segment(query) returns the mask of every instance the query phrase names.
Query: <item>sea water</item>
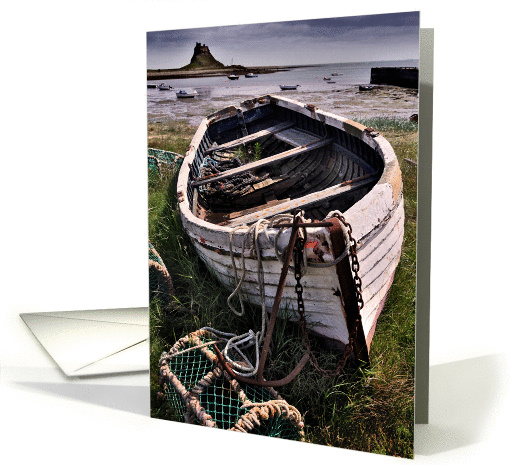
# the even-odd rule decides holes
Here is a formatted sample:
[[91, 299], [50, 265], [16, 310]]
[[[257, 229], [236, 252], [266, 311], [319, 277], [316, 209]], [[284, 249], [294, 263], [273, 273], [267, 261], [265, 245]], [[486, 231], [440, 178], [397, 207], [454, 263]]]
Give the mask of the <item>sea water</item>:
[[[247, 78], [242, 74], [238, 80], [229, 80], [226, 75], [218, 76], [159, 80], [149, 82], [153, 84], [163, 83], [172, 87], [171, 91], [161, 91], [157, 89], [147, 89], [147, 108], [150, 121], [164, 117], [172, 119], [181, 117], [195, 123], [212, 111], [250, 98], [270, 94], [291, 95], [292, 91], [281, 91], [279, 85], [299, 85], [297, 92], [301, 94], [321, 93], [335, 96], [335, 92], [344, 92], [370, 82], [371, 67], [418, 67], [418, 60], [403, 60], [399, 61], [348, 63], [338, 63], [294, 68], [269, 74], [261, 74], [253, 78]], [[181, 90], [197, 93], [194, 99], [177, 99], [174, 92]], [[331, 78], [329, 83], [324, 77]], [[331, 76], [336, 72], [338, 76]]]

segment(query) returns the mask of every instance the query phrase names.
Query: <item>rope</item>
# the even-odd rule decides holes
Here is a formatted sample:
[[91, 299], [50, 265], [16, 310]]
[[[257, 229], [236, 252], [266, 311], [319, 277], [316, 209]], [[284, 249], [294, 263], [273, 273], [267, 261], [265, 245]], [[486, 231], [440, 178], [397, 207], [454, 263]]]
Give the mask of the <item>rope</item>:
[[301, 429], [304, 427], [300, 412], [295, 407], [288, 404], [285, 400], [279, 399], [275, 399], [261, 403], [244, 402], [241, 406], [241, 408], [251, 409], [250, 411], [240, 417], [240, 418], [231, 429], [233, 431], [237, 431], [247, 433], [256, 427], [261, 425], [261, 420], [267, 420], [276, 417], [281, 417], [288, 420], [294, 425]]
[[[247, 244], [250, 243], [248, 255], [257, 261], [257, 277], [261, 306], [261, 329], [256, 334], [251, 330], [247, 333], [237, 336], [230, 333], [226, 346], [222, 352], [225, 358], [232, 366], [234, 373], [247, 377], [255, 375], [258, 371], [260, 351], [265, 335], [267, 324], [264, 271], [259, 241], [259, 236], [262, 230], [268, 242], [272, 242], [275, 255], [280, 262], [284, 262], [283, 257], [286, 252], [286, 247], [280, 252], [278, 248], [278, 241], [284, 229], [280, 227], [271, 240], [268, 230], [274, 228], [278, 223], [293, 221], [293, 215], [285, 214], [279, 214], [269, 219], [261, 219], [250, 226], [243, 224], [232, 228], [229, 235], [229, 249], [232, 266], [234, 271], [235, 287], [227, 299], [227, 305], [235, 315], [242, 317], [245, 313], [244, 303], [240, 295], [240, 291], [246, 275], [246, 263], [245, 259]], [[238, 275], [238, 269], [234, 258], [233, 245], [234, 234], [240, 230], [245, 230], [242, 243], [241, 260], [241, 276]], [[302, 275], [306, 273], [307, 267], [324, 268], [334, 266], [348, 255], [347, 248], [341, 255], [331, 262], [323, 263], [309, 263], [305, 254], [303, 254]], [[255, 364], [251, 363], [243, 351], [255, 345]], [[244, 360], [245, 364], [240, 363], [228, 355], [234, 349]], [[238, 311], [230, 302], [238, 294], [241, 309]], [[329, 213], [326, 220], [338, 212], [334, 211]], [[299, 214], [303, 217], [304, 213], [302, 210]], [[214, 332], [214, 328], [208, 328]], [[291, 271], [295, 268], [290, 266]]]
[[[231, 334], [205, 327], [178, 340], [168, 353], [163, 352], [160, 358], [160, 383], [170, 397], [170, 402], [175, 402], [180, 398], [186, 411], [180, 413], [186, 423], [199, 423], [207, 427], [220, 428], [227, 427], [231, 430], [248, 433], [265, 434], [264, 430], [258, 431], [254, 429], [263, 425], [266, 420], [280, 418], [296, 429], [277, 432], [277, 436], [303, 440], [304, 436], [303, 429], [304, 425], [299, 411], [281, 398], [273, 388], [259, 388], [269, 393], [273, 399], [266, 401], [261, 400], [268, 395], [253, 389], [250, 394], [250, 399], [237, 381], [229, 376], [218, 364], [217, 357], [213, 355], [213, 360], [207, 346], [218, 342], [218, 340], [201, 343], [202, 337], [213, 337], [218, 334], [221, 339], [232, 336]], [[212, 368], [205, 367], [199, 368], [195, 375], [200, 374], [199, 378], [188, 386], [189, 381], [185, 381], [188, 371], [181, 372], [183, 368], [177, 368], [181, 373], [173, 372], [169, 363], [171, 358], [189, 351], [197, 349], [214, 364]], [[216, 385], [223, 377], [230, 388], [223, 391], [214, 393], [209, 389]], [[195, 345], [183, 350], [188, 343]], [[234, 405], [237, 413], [231, 411]], [[192, 373], [197, 369], [193, 364]], [[244, 409], [249, 410], [241, 415]], [[236, 415], [232, 420], [228, 417]], [[184, 380], [179, 379], [184, 374]]]
[[217, 341], [211, 341], [209, 342], [200, 344], [200, 345], [195, 346], [173, 353], [167, 355], [167, 359], [170, 359], [188, 352], [190, 352], [197, 349], [200, 349], [207, 346], [212, 345], [217, 343]]
[[[262, 255], [259, 242], [259, 234], [263, 230], [268, 240], [270, 239], [266, 228], [273, 226], [276, 216], [269, 221], [265, 219], [261, 219], [249, 227], [244, 224], [236, 227], [232, 229], [229, 235], [229, 248], [236, 286], [234, 290], [227, 299], [227, 304], [234, 314], [240, 316], [244, 316], [244, 306], [243, 301], [240, 295], [239, 296], [241, 311], [237, 311], [231, 304], [232, 298], [237, 295], [244, 281], [246, 270], [245, 253], [248, 240], [250, 241], [249, 257], [250, 256], [257, 260], [257, 277], [261, 306], [261, 329], [256, 334], [251, 331], [242, 335], [231, 338], [223, 352], [226, 359], [233, 367], [235, 373], [246, 376], [250, 376], [255, 375], [258, 371], [260, 352], [260, 346], [263, 342], [267, 325], [267, 315], [265, 299], [265, 288], [264, 269], [262, 263]], [[227, 351], [232, 347], [239, 338], [241, 340], [236, 344], [245, 344], [244, 349], [255, 345], [255, 365], [251, 364], [247, 358], [238, 350], [248, 365], [248, 367], [241, 365], [230, 358]], [[246, 229], [242, 244], [241, 262], [242, 268], [241, 278], [239, 280], [233, 250], [233, 236], [236, 231], [241, 229]], [[288, 219], [288, 215], [278, 215], [280, 221], [284, 219]]]

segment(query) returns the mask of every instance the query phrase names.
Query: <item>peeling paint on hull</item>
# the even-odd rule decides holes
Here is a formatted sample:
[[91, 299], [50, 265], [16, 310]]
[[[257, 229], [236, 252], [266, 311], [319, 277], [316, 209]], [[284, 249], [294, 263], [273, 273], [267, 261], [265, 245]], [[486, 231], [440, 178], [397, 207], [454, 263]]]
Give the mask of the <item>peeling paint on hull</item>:
[[[266, 96], [243, 102], [239, 109], [230, 107], [205, 119], [199, 127], [184, 160], [179, 176], [177, 190], [181, 193], [179, 205], [184, 228], [192, 240], [200, 257], [223, 285], [232, 290], [234, 286], [234, 275], [229, 252], [229, 236], [233, 226], [227, 224], [213, 224], [192, 214], [193, 197], [190, 187], [192, 177], [197, 175], [200, 160], [214, 141], [214, 134], [219, 135], [218, 144], [228, 142], [221, 139], [221, 131], [214, 131], [217, 124], [233, 135], [231, 139], [246, 137], [246, 128], [235, 137], [240, 114], [244, 115], [244, 123], [255, 132], [261, 130], [261, 124], [267, 119], [267, 127], [275, 124], [274, 115], [286, 115], [295, 125], [288, 133], [314, 134], [319, 137], [333, 137], [335, 142], [319, 155], [325, 157], [329, 153], [338, 160], [330, 163], [332, 172], [337, 173], [339, 185], [347, 180], [363, 177], [372, 168], [377, 174], [377, 180], [367, 188], [358, 189], [353, 195], [325, 180], [327, 174], [314, 176], [317, 182], [328, 182], [330, 187], [311, 193], [301, 197], [297, 196], [274, 207], [261, 208], [254, 214], [247, 214], [241, 218], [253, 222], [260, 218], [269, 218], [281, 209], [288, 212], [297, 206], [308, 208], [309, 217], [316, 220], [330, 206], [332, 210], [338, 204], [340, 195], [350, 195], [348, 206], [342, 213], [353, 229], [353, 237], [357, 240], [364, 307], [361, 313], [364, 332], [369, 343], [372, 338], [377, 320], [392, 282], [395, 270], [400, 258], [404, 226], [404, 206], [400, 168], [392, 148], [383, 137], [352, 121], [282, 97]], [[334, 267], [309, 269], [303, 278], [305, 311], [311, 328], [314, 332], [344, 344], [348, 342], [348, 333], [341, 303], [335, 292], [339, 285]], [[268, 232], [269, 240], [261, 233], [259, 243], [262, 253], [265, 282], [266, 307], [271, 308], [282, 265], [276, 258], [272, 242], [277, 231], [271, 228]], [[333, 257], [325, 245], [329, 239], [328, 228], [310, 228], [308, 232], [308, 244], [314, 244], [305, 250], [309, 261], [332, 261]], [[246, 276], [242, 289], [244, 298], [255, 304], [261, 305], [257, 279], [257, 262], [245, 254]], [[283, 293], [281, 308], [296, 308], [295, 279], [290, 274]], [[240, 268], [244, 234], [238, 230], [233, 236], [233, 248], [236, 264]], [[319, 156], [314, 152], [302, 155], [302, 167], [313, 165], [312, 158]], [[282, 250], [291, 233], [287, 230], [279, 237], [278, 248]], [[280, 135], [281, 139], [289, 139], [284, 135]]]

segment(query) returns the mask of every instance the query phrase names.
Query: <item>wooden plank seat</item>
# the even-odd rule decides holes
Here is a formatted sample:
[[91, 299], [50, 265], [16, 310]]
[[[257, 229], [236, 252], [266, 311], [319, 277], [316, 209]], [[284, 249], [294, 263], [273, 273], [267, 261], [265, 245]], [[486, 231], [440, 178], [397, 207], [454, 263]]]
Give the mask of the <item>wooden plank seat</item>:
[[232, 227], [243, 224], [249, 224], [262, 218], [271, 217], [275, 215], [289, 212], [302, 207], [307, 207], [314, 204], [321, 204], [340, 195], [366, 186], [378, 179], [378, 174], [373, 172], [359, 178], [344, 182], [340, 184], [331, 187], [320, 192], [320, 197], [315, 192], [293, 200], [282, 201], [272, 206], [265, 206], [268, 208], [261, 209], [256, 212], [238, 217], [226, 224]]
[[318, 141], [321, 137], [314, 135], [310, 134], [295, 128], [290, 128], [274, 134], [275, 138], [276, 138], [293, 146], [296, 147], [310, 144], [310, 143]]
[[206, 155], [213, 152], [218, 151], [222, 151], [227, 150], [249, 143], [251, 143], [269, 136], [276, 134], [281, 131], [285, 130], [294, 125], [290, 122], [285, 122], [274, 126], [240, 138], [217, 146], [211, 147], [205, 151]]
[[191, 183], [191, 187], [196, 187], [237, 175], [242, 173], [280, 162], [286, 159], [294, 157], [330, 144], [333, 142], [334, 138], [329, 138], [325, 139], [321, 139], [308, 145], [296, 147], [278, 154], [265, 158], [255, 162], [248, 163], [242, 166], [217, 174], [198, 179]]
[[235, 199], [233, 203], [238, 206], [253, 206], [264, 201], [264, 199], [270, 196], [276, 199], [280, 194], [303, 179], [304, 175], [305, 174], [299, 173], [292, 176], [286, 175], [279, 177], [281, 178], [273, 179], [269, 178], [259, 183], [252, 186], [253, 190]]

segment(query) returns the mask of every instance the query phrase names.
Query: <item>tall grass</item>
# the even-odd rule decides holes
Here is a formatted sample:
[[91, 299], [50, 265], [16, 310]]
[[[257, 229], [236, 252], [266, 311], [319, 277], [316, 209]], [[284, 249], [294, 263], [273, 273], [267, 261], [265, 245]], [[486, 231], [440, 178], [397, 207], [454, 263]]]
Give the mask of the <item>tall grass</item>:
[[[406, 219], [401, 259], [384, 309], [380, 317], [370, 351], [370, 366], [361, 366], [332, 378], [323, 378], [308, 364], [293, 382], [279, 389], [279, 393], [291, 404], [298, 408], [304, 416], [306, 440], [310, 442], [403, 457], [412, 457], [413, 441], [414, 347], [416, 236], [416, 166], [405, 162], [404, 158], [417, 160], [417, 124], [404, 121], [377, 118], [360, 122], [376, 129], [389, 140], [398, 156], [403, 176]], [[240, 334], [250, 329], [257, 330], [260, 326], [260, 310], [247, 304], [245, 319], [236, 317], [227, 308], [226, 301], [228, 294], [198, 258], [191, 243], [182, 230], [175, 193], [176, 173], [172, 173], [168, 180], [149, 182], [150, 226], [150, 238], [167, 266], [174, 283], [176, 293], [174, 310], [162, 310], [156, 301], [151, 304], [151, 400], [152, 416], [176, 420], [167, 404], [158, 397], [158, 362], [161, 352], [170, 348], [178, 338], [203, 326], [212, 326], [218, 329]], [[265, 374], [267, 379], [278, 379], [287, 375], [305, 352], [298, 326], [284, 318], [279, 318], [274, 331], [271, 351]], [[189, 143], [194, 129], [181, 124], [168, 123], [155, 129], [159, 148], [182, 153]], [[337, 354], [320, 339], [311, 337], [312, 347], [322, 366], [333, 366]]]

